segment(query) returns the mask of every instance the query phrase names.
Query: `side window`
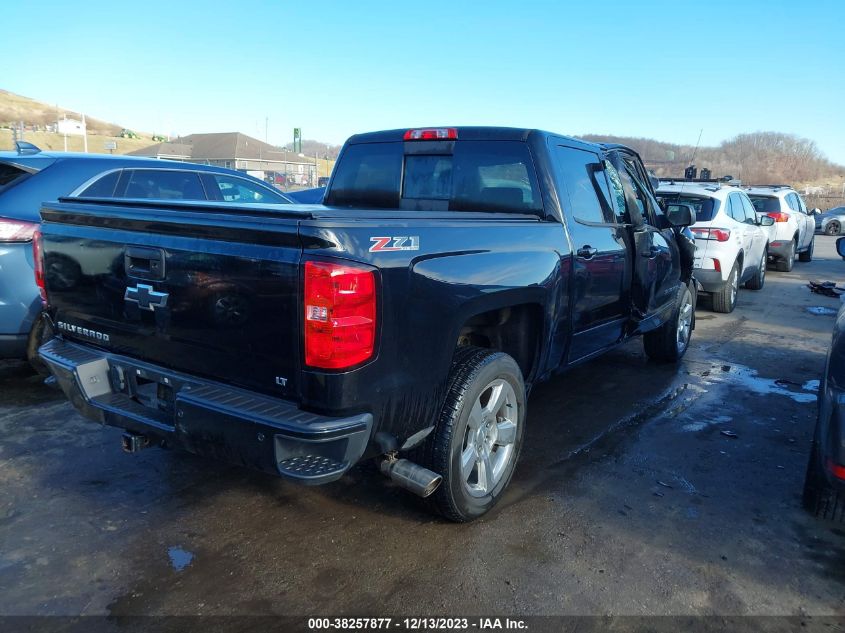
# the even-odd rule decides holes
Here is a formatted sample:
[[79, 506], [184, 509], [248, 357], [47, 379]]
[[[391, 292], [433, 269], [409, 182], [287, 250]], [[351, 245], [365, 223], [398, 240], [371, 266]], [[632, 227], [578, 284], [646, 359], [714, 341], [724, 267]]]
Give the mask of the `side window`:
[[746, 195], [740, 194], [739, 198], [740, 197], [745, 214], [745, 220], [747, 224], [757, 225], [757, 218], [756, 213], [754, 207]]
[[803, 200], [800, 195], [796, 194], [795, 195], [796, 199], [799, 205], [799, 208], [802, 213], [806, 214], [807, 212], [807, 208]]
[[790, 209], [794, 211], [801, 211], [798, 203], [796, 194], [791, 193], [786, 196], [787, 203]]
[[556, 151], [557, 167], [568, 192], [571, 214], [576, 221], [590, 223], [602, 223], [613, 222], [612, 218], [606, 217], [599, 199], [598, 178], [602, 175], [596, 172], [596, 168], [601, 172], [601, 164], [597, 155], [588, 151], [562, 146], [557, 146]]
[[206, 196], [197, 174], [189, 171], [143, 169], [130, 170], [125, 192], [122, 197], [138, 199], [157, 199], [161, 200], [172, 199], [195, 200], [205, 200]]
[[605, 174], [610, 185], [610, 189], [613, 201], [613, 206], [619, 223], [625, 223], [625, 196], [621, 178], [617, 170], [608, 160], [604, 160]]
[[109, 173], [101, 177], [90, 185], [79, 194], [82, 197], [87, 197], [110, 198], [114, 196], [115, 190], [121, 171], [117, 170]]
[[638, 213], [642, 218], [644, 222], [651, 225], [655, 224], [655, 216], [657, 212], [657, 201], [651, 196], [647, 187], [643, 182], [636, 166], [636, 164], [626, 158], [622, 160], [626, 169], [621, 173], [624, 186], [629, 186], [633, 194], [631, 199], [635, 202], [637, 209], [633, 214], [629, 208], [629, 214], [633, 217]]
[[745, 219], [745, 214], [739, 194], [731, 193], [728, 200], [728, 207], [727, 211], [729, 216], [737, 222], [744, 223]]
[[203, 178], [209, 193], [209, 199], [213, 200], [239, 203], [243, 204], [264, 203], [275, 203], [286, 202], [282, 197], [258, 184], [242, 178], [221, 174], [204, 174]]

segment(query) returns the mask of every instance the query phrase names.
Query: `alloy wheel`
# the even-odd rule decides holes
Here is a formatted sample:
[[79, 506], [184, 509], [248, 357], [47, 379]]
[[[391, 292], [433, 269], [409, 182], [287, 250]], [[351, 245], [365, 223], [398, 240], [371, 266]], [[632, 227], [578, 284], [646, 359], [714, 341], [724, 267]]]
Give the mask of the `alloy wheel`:
[[687, 288], [684, 293], [680, 307], [676, 337], [676, 342], [678, 351], [682, 352], [688, 344], [690, 338], [693, 313], [692, 297], [690, 292]]
[[466, 490], [472, 497], [482, 497], [491, 493], [502, 478], [514, 456], [519, 416], [519, 406], [515, 391], [508, 381], [498, 378], [489, 383], [482, 391], [471, 408], [462, 447], [460, 462], [461, 479]]

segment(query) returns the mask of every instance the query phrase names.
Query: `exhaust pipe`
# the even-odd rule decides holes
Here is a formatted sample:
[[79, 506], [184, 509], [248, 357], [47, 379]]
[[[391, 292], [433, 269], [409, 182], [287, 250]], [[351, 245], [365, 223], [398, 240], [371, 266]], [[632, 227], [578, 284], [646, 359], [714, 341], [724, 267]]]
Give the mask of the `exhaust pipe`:
[[129, 453], [134, 453], [146, 448], [150, 445], [150, 439], [146, 436], [127, 432], [122, 435], [121, 442], [123, 451]]
[[389, 457], [381, 462], [380, 471], [398, 485], [423, 498], [430, 496], [442, 482], [442, 476], [406, 459], [399, 459]]

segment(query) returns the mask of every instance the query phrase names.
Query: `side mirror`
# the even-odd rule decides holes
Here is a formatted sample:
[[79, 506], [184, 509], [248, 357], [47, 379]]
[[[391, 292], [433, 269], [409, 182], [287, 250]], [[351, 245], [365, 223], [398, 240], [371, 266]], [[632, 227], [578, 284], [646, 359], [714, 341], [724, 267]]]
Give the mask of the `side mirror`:
[[775, 220], [771, 217], [767, 215], [758, 218], [758, 226], [771, 226], [775, 224]]
[[838, 253], [841, 257], [845, 258], [845, 237], [841, 237], [837, 239], [836, 248]]
[[813, 215], [816, 215], [821, 214], [821, 210], [818, 208], [814, 208], [809, 212]]
[[684, 227], [689, 226], [695, 223], [695, 211], [691, 205], [679, 203], [669, 203], [666, 208], [666, 219], [671, 226], [678, 227]]

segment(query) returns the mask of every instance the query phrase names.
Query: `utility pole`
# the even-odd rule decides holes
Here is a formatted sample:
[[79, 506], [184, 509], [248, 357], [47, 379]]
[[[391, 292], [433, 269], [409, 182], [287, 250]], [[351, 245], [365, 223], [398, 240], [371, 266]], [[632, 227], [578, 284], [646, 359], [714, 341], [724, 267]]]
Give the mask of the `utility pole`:
[[88, 153], [87, 129], [87, 126], [85, 114], [83, 112], [82, 117], [83, 145], [84, 153]]

